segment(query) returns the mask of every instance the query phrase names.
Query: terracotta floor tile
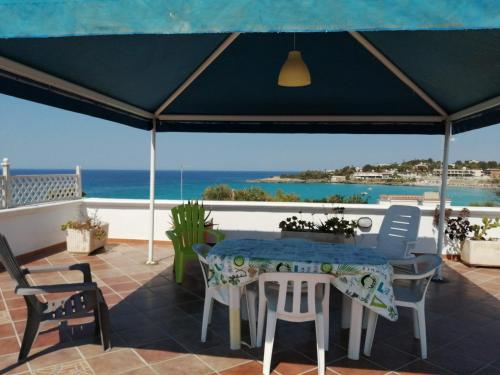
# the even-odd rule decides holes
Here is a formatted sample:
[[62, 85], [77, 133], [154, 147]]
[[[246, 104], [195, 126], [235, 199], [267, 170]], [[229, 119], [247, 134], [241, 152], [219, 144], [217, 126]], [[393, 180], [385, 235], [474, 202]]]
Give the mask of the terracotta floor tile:
[[361, 359], [357, 361], [352, 360], [345, 358], [331, 364], [326, 367], [331, 370], [342, 375], [379, 375], [386, 374], [387, 370], [365, 359]]
[[68, 374], [87, 375], [93, 375], [92, 371], [86, 362], [82, 360], [76, 360], [78, 361], [60, 363], [44, 368], [35, 370], [34, 373], [36, 375], [64, 375]]
[[37, 349], [32, 349], [28, 358], [30, 366], [35, 370], [59, 364], [66, 362], [71, 362], [83, 359], [79, 353], [76, 349], [72, 347], [67, 347], [59, 348], [49, 347], [51, 348]]
[[163, 339], [167, 337], [167, 333], [156, 325], [150, 324], [146, 325], [136, 326], [133, 323], [131, 326], [138, 327], [131, 329], [123, 330], [118, 333], [125, 343], [129, 345], [142, 345], [151, 342], [157, 341]]
[[135, 290], [139, 288], [140, 284], [134, 281], [130, 281], [128, 282], [121, 283], [115, 284], [108, 284], [111, 289], [118, 293], [126, 291]]
[[467, 350], [458, 350], [452, 346], [448, 346], [436, 352], [430, 353], [428, 360], [430, 362], [457, 374], [471, 374], [478, 370], [485, 365], [485, 362], [474, 358], [467, 354]]
[[205, 374], [210, 374], [214, 373], [214, 371], [194, 355], [187, 355], [181, 357], [175, 358], [167, 361], [161, 362], [152, 366], [154, 370], [161, 374], [191, 375], [196, 374], [202, 375]]
[[234, 351], [229, 349], [227, 344], [225, 342], [224, 344], [200, 351], [199, 353], [196, 353], [199, 358], [206, 363], [212, 368], [217, 371], [221, 371], [247, 362], [251, 360], [249, 354], [241, 350]]
[[0, 356], [0, 374], [20, 374], [29, 371], [28, 367], [25, 363], [21, 364], [17, 364], [18, 353], [10, 354]]
[[15, 353], [18, 353], [19, 351], [20, 346], [19, 345], [16, 337], [8, 337], [6, 338], [0, 338], [0, 355]]
[[381, 343], [373, 344], [371, 356], [367, 358], [372, 362], [374, 362], [384, 368], [388, 370], [395, 370], [417, 359], [417, 357], [408, 353], [400, 351], [388, 345]]
[[126, 347], [122, 339], [115, 334], [111, 334], [111, 340], [112, 348], [105, 352], [98, 337], [89, 337], [84, 339], [73, 341], [72, 344], [81, 353], [84, 358], [90, 358], [124, 349]]
[[16, 298], [12, 299], [6, 300], [6, 304], [9, 310], [22, 308], [26, 308], [26, 303], [23, 297], [22, 299], [21, 299]]
[[123, 373], [123, 375], [157, 375], [157, 373], [149, 367], [143, 367], [129, 371]]
[[107, 353], [102, 355], [87, 359], [89, 364], [96, 375], [108, 375], [121, 374], [127, 371], [144, 367], [144, 363], [131, 349], [125, 349], [113, 352]]
[[261, 375], [262, 373], [262, 364], [254, 360], [249, 362], [219, 372], [223, 375]]
[[420, 374], [425, 375], [423, 374], [432, 375], [451, 375], [452, 373], [447, 370], [432, 364], [432, 363], [419, 359], [397, 370], [397, 373], [401, 375], [413, 375]]
[[3, 338], [13, 336], [15, 335], [14, 329], [12, 324], [10, 323], [6, 323], [4, 324], [0, 324], [0, 337]]
[[26, 320], [27, 316], [27, 310], [24, 306], [24, 308], [9, 310], [10, 315], [13, 321], [17, 321]]
[[150, 343], [140, 347], [134, 349], [135, 352], [141, 357], [149, 364], [161, 362], [167, 360], [187, 354], [187, 352], [182, 346], [172, 339], [167, 338], [163, 340]]
[[317, 366], [316, 362], [302, 355], [296, 351], [292, 350], [287, 350], [279, 352], [273, 352], [271, 363], [271, 371], [275, 371], [283, 375], [287, 375], [298, 374], [311, 370]]

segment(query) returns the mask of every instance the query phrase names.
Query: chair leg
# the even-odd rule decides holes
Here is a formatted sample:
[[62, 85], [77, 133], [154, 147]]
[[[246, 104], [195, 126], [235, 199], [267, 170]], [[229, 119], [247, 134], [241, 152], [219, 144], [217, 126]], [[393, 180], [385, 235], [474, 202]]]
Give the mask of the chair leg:
[[364, 355], [366, 356], [370, 356], [373, 343], [374, 337], [375, 332], [378, 318], [378, 314], [371, 310], [367, 309], [366, 310], [368, 313], [368, 317], [367, 328], [364, 346]]
[[95, 326], [94, 331], [94, 335], [97, 336], [100, 334], [101, 329], [100, 325], [100, 321], [99, 312], [97, 308], [95, 309], [94, 310], [94, 322]]
[[263, 375], [269, 375], [271, 367], [271, 361], [273, 348], [275, 333], [277, 318], [276, 312], [268, 310], [267, 315], [266, 337], [264, 350], [263, 371]]
[[316, 315], [315, 327], [316, 329], [317, 353], [318, 375], [324, 375], [325, 371], [325, 336], [324, 334], [326, 326], [325, 311]]
[[31, 348], [37, 336], [39, 331], [40, 321], [39, 317], [35, 314], [28, 314], [28, 317], [26, 323], [23, 339], [18, 358], [18, 362], [23, 361], [27, 358]]
[[100, 330], [101, 343], [104, 351], [108, 351], [112, 347], [111, 342], [110, 329], [111, 325], [110, 323], [108, 306], [105, 302], [103, 296], [99, 290], [98, 302], [95, 310], [94, 311], [94, 315], [97, 309], [96, 326], [99, 326]]
[[211, 315], [213, 304], [213, 299], [211, 294], [207, 291], [205, 295], [204, 308], [203, 312], [202, 325], [201, 342], [206, 342], [206, 340], [208, 325], [211, 319]]
[[416, 309], [412, 309], [413, 321], [413, 326], [414, 338], [416, 339], [420, 339], [419, 328], [418, 318], [418, 314]]
[[249, 327], [251, 343], [251, 347], [255, 347], [256, 343], [256, 295], [252, 293], [246, 293], [247, 310], [247, 314], [249, 323]]
[[264, 322], [266, 306], [266, 301], [265, 296], [259, 296], [258, 301], [258, 306], [257, 327], [257, 337], [256, 344], [257, 348], [262, 346], [262, 341], [265, 322]]
[[325, 298], [327, 299], [324, 299], [322, 308], [324, 320], [324, 346], [325, 350], [329, 351], [329, 339], [330, 335], [329, 326], [330, 316], [330, 312], [329, 308], [330, 298]]
[[426, 329], [425, 312], [425, 308], [423, 304], [418, 304], [417, 307], [418, 322], [419, 330], [420, 341], [421, 351], [421, 358], [423, 359], [427, 359], [427, 348]]
[[174, 263], [175, 279], [176, 283], [180, 284], [183, 282], [184, 276], [184, 270], [185, 266], [184, 257], [182, 253], [180, 252], [175, 253]]

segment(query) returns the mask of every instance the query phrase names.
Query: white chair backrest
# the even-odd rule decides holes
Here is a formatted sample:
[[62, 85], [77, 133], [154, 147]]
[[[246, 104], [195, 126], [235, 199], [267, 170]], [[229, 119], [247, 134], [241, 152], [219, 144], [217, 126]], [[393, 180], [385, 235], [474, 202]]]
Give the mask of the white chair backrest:
[[415, 302], [421, 301], [425, 296], [431, 280], [437, 269], [442, 263], [442, 259], [437, 255], [427, 254], [418, 256], [412, 259], [407, 261], [406, 265], [412, 264], [415, 271], [411, 274], [401, 274], [395, 273], [393, 276], [393, 280], [413, 280], [414, 283], [412, 289], [415, 294]]
[[[330, 290], [331, 275], [323, 274], [301, 273], [274, 272], [264, 273], [259, 276], [259, 294], [260, 298], [267, 297], [266, 291], [266, 283], [272, 283], [278, 287], [277, 307], [276, 308], [278, 318], [291, 321], [297, 321], [314, 320], [316, 313], [316, 309], [317, 297], [321, 298], [321, 303], [323, 303], [329, 298]], [[302, 303], [305, 289], [307, 299], [306, 304]], [[276, 286], [267, 290], [276, 293]]]
[[382, 249], [391, 253], [395, 256], [405, 256], [406, 248], [408, 242], [416, 241], [418, 234], [421, 216], [420, 209], [415, 206], [393, 205], [388, 209], [379, 232], [378, 239], [377, 248]]
[[208, 263], [206, 257], [211, 249], [210, 245], [198, 243], [200, 244], [193, 244], [192, 247], [193, 251], [197, 254], [198, 258], [202, 271], [205, 284], [205, 287], [208, 288]]

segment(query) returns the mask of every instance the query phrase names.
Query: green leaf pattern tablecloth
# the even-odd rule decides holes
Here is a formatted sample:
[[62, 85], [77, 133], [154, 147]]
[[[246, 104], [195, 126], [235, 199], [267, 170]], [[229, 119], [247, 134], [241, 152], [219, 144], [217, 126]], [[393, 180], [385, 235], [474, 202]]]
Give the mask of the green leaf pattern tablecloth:
[[241, 239], [239, 240], [227, 240], [217, 243], [207, 257], [209, 265], [209, 283], [214, 286], [221, 285], [243, 285], [257, 280], [260, 273], [269, 272], [293, 272], [328, 273], [335, 276], [334, 285], [343, 293], [357, 300], [367, 307], [375, 311], [379, 314], [393, 321], [398, 320], [398, 313], [395, 304], [391, 281], [393, 270], [385, 258], [369, 248], [359, 248], [355, 246], [346, 244], [336, 244], [297, 240], [267, 240]]

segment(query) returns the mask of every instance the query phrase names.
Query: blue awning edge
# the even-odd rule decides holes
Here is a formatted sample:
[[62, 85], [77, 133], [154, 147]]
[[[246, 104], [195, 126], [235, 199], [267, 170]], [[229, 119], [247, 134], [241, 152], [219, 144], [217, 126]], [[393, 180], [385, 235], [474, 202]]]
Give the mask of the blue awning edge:
[[271, 0], [263, 1], [243, 0], [49, 0], [0, 0], [0, 38], [80, 36], [92, 35], [157, 34], [183, 34], [239, 32], [313, 32], [400, 30], [432, 30], [487, 29], [500, 27], [500, 0], [467, 1], [463, 0], [443, 0], [439, 1], [415, 0], [402, 1], [398, 0]]

